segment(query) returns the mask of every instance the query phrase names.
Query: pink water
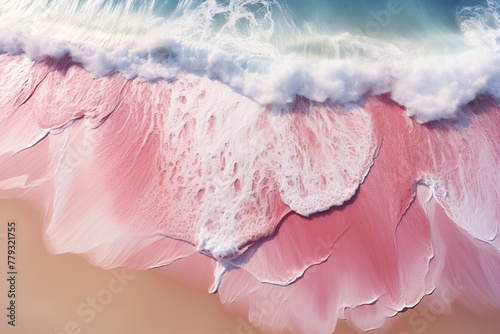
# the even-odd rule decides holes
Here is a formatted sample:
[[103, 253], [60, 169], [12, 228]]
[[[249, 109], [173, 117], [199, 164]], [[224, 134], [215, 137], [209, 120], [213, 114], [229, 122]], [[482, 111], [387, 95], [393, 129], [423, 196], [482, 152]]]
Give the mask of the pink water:
[[140, 270], [166, 265], [171, 275], [218, 294], [223, 303], [247, 315], [252, 326], [280, 332], [286, 328], [294, 332], [327, 333], [334, 329], [338, 319], [345, 319], [363, 330], [378, 328], [398, 312], [415, 306], [425, 294], [430, 303], [435, 297], [448, 306], [455, 298], [477, 312], [500, 308], [500, 246], [497, 237], [500, 214], [500, 148], [500, 117], [497, 100], [482, 95], [466, 107], [458, 119], [419, 124], [388, 96], [368, 96], [355, 105], [344, 107], [300, 99], [287, 106], [262, 106], [216, 81], [188, 75], [180, 80], [154, 82], [128, 81], [119, 75], [95, 78], [67, 59], [35, 63], [25, 58], [1, 55], [0, 94], [2, 98], [0, 121], [0, 198], [22, 198], [37, 204], [45, 211], [44, 234], [50, 251], [80, 253], [92, 263], [105, 268], [124, 266]]

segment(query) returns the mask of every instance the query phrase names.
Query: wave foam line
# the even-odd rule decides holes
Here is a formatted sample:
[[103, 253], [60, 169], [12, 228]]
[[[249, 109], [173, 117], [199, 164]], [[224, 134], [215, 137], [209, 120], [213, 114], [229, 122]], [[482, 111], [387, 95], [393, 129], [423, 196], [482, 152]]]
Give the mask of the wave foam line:
[[[199, 6], [188, 6], [169, 20], [155, 17], [151, 7], [142, 7], [143, 11], [131, 11], [131, 1], [122, 6], [98, 6], [90, 0], [79, 9], [68, 3], [73, 20], [82, 20], [92, 26], [76, 33], [70, 21], [65, 29], [52, 23], [43, 21], [41, 32], [27, 32], [26, 28], [37, 24], [24, 17], [20, 6], [2, 6], [7, 18], [0, 27], [0, 51], [12, 55], [23, 53], [35, 60], [50, 58], [62, 59], [68, 55], [95, 76], [99, 77], [119, 72], [128, 79], [136, 78], [153, 81], [158, 79], [173, 80], [192, 74], [220, 81], [261, 105], [293, 103], [297, 95], [319, 103], [328, 102], [346, 104], [355, 102], [367, 94], [389, 93], [393, 100], [406, 107], [407, 113], [421, 123], [445, 118], [456, 118], [461, 112], [462, 107], [482, 93], [500, 98], [500, 73], [499, 44], [500, 34], [499, 5], [489, 0], [486, 4], [460, 8], [457, 18], [461, 31], [456, 35], [443, 38], [460, 40], [461, 47], [453, 50], [439, 50], [420, 54], [418, 50], [426, 45], [426, 41], [415, 44], [407, 51], [393, 42], [345, 33], [333, 35], [318, 34], [281, 36], [288, 43], [304, 44], [304, 49], [315, 48], [322, 50], [319, 57], [310, 57], [299, 52], [282, 50], [270, 37], [248, 36], [229, 28], [226, 33], [211, 34], [213, 16], [203, 17], [203, 24], [199, 27], [195, 18], [209, 2]], [[103, 33], [92, 28], [93, 22], [100, 22], [104, 12], [120, 23], [120, 15], [132, 15], [130, 23], [134, 27], [117, 27], [104, 21], [102, 29], [108, 27], [111, 41], [94, 40]], [[244, 0], [239, 8], [225, 15], [236, 20], [251, 14]], [[263, 19], [254, 23], [254, 30], [262, 32], [271, 18], [266, 14]], [[192, 36], [188, 33], [207, 37], [205, 41]], [[218, 12], [213, 7], [208, 13], [215, 16]], [[96, 14], [97, 19], [89, 20], [90, 13]], [[265, 13], [271, 13], [273, 9], [267, 8]], [[283, 28], [294, 24], [286, 23]]]

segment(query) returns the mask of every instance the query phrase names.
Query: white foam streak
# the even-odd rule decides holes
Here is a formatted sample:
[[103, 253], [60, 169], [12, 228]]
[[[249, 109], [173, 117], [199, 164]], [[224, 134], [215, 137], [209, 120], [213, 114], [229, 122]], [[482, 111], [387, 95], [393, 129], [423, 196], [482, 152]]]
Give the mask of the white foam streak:
[[[407, 107], [408, 114], [420, 122], [456, 117], [459, 107], [470, 102], [479, 94], [487, 93], [500, 98], [500, 62], [499, 57], [500, 25], [498, 5], [490, 1], [488, 8], [464, 8], [460, 13], [463, 36], [449, 36], [463, 40], [464, 49], [438, 54], [417, 55], [411, 51], [399, 49], [393, 44], [346, 33], [336, 36], [320, 36], [314, 32], [309, 36], [299, 36], [286, 10], [273, 1], [236, 0], [229, 3], [182, 1], [169, 19], [157, 17], [153, 14], [153, 2], [134, 11], [131, 0], [112, 6], [100, 0], [88, 0], [81, 5], [53, 2], [48, 6], [43, 21], [36, 10], [42, 2], [25, 0], [16, 5], [11, 1], [3, 1], [0, 6], [4, 24], [0, 24], [0, 51], [12, 54], [26, 53], [31, 59], [40, 60], [46, 57], [60, 58], [68, 54], [94, 75], [101, 76], [118, 71], [128, 78], [173, 80], [188, 73], [219, 80], [262, 105], [291, 103], [299, 95], [318, 102], [330, 101], [344, 104], [359, 100], [366, 93], [378, 94], [389, 93], [395, 101]], [[281, 41], [275, 41], [277, 37], [301, 41], [304, 50], [318, 43], [326, 53], [323, 59], [309, 56], [288, 45], [283, 50]], [[289, 27], [289, 34], [277, 33], [277, 28]], [[262, 6], [256, 13], [250, 12], [249, 5]], [[33, 4], [25, 8], [21, 4]]]

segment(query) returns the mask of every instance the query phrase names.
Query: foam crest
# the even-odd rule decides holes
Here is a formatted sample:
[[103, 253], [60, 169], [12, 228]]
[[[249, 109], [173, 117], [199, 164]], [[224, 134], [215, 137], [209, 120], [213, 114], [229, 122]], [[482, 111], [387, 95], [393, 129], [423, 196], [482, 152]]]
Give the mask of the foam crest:
[[296, 213], [306, 216], [325, 210], [333, 206], [339, 206], [352, 197], [372, 165], [377, 146], [377, 139], [373, 131], [373, 126], [370, 115], [361, 108], [352, 106], [346, 110], [336, 107], [326, 109], [318, 104], [310, 104], [304, 101], [300, 101], [294, 105], [293, 112], [282, 117], [273, 118], [271, 124], [276, 134], [275, 146], [278, 170], [277, 180], [282, 199]]
[[[178, 226], [173, 223], [165, 227], [174, 231], [176, 237], [187, 238], [197, 246], [198, 250], [221, 260], [235, 257], [248, 248], [250, 242], [270, 234], [283, 216], [291, 209], [305, 215], [324, 210], [334, 205], [338, 205], [351, 198], [371, 166], [377, 143], [372, 131], [370, 118], [363, 110], [337, 111], [306, 102], [293, 105], [281, 115], [273, 115], [251, 100], [243, 98], [219, 83], [205, 80], [191, 82], [182, 80], [172, 89], [168, 113], [161, 109], [153, 109], [158, 118], [161, 130], [160, 167], [161, 177], [150, 183], [140, 206], [145, 209], [154, 206], [159, 197], [177, 210], [161, 213], [171, 215], [168, 221], [191, 221], [197, 238], [178, 230]], [[316, 155], [310, 156], [305, 151], [310, 147], [317, 147]], [[163, 103], [162, 99], [152, 98], [152, 104], [159, 106]], [[360, 142], [356, 135], [364, 134], [364, 139]], [[136, 208], [139, 216], [148, 214]], [[325, 122], [315, 122], [325, 118]]]
[[[358, 100], [366, 93], [376, 94], [389, 93], [395, 101], [406, 107], [410, 116], [421, 122], [456, 117], [460, 107], [470, 102], [479, 94], [487, 93], [500, 97], [500, 66], [498, 44], [500, 37], [498, 6], [493, 0], [473, 7], [464, 7], [457, 13], [461, 31], [453, 33], [448, 31], [441, 35], [436, 31], [437, 40], [390, 40], [354, 32], [326, 35], [320, 30], [298, 26], [291, 7], [276, 1], [241, 0], [227, 3], [212, 1], [182, 1], [174, 8], [161, 12], [153, 1], [137, 5], [130, 1], [111, 3], [94, 0], [85, 1], [80, 4], [23, 0], [18, 3], [8, 2], [2, 9], [3, 22], [0, 26], [0, 51], [12, 54], [26, 53], [31, 59], [40, 60], [48, 57], [61, 58], [69, 55], [97, 77], [120, 71], [127, 78], [139, 78], [144, 80], [175, 79], [190, 73], [221, 81], [260, 104], [288, 104], [298, 95], [317, 102], [350, 103]], [[443, 42], [449, 40], [453, 47]]]
[[[29, 97], [18, 107], [19, 115], [30, 115], [34, 123], [56, 138], [68, 137], [61, 148], [54, 148], [53, 159], [58, 161], [55, 173], [57, 198], [51, 232], [64, 224], [72, 202], [67, 199], [83, 180], [89, 192], [98, 189], [117, 189], [107, 202], [99, 204], [101, 214], [118, 215], [126, 225], [140, 235], [152, 231], [190, 242], [200, 250], [218, 259], [234, 258], [246, 250], [252, 242], [272, 233], [283, 216], [291, 210], [307, 215], [341, 204], [351, 198], [371, 166], [378, 145], [370, 115], [358, 106], [344, 109], [337, 105], [323, 105], [303, 100], [278, 111], [265, 108], [216, 81], [192, 76], [170, 83], [165, 82], [151, 83], [125, 80], [121, 75], [94, 79], [79, 66], [71, 63], [33, 63], [12, 59], [20, 75], [12, 78], [10, 84], [20, 83], [18, 95], [26, 93]], [[72, 220], [84, 227], [96, 217], [85, 210], [74, 213]], [[57, 248], [65, 250], [71, 248], [71, 241], [59, 241]], [[5, 57], [6, 69], [10, 68], [9, 57]], [[31, 77], [31, 86], [22, 85]], [[135, 220], [152, 222], [138, 224]], [[17, 146], [5, 148], [15, 150]]]

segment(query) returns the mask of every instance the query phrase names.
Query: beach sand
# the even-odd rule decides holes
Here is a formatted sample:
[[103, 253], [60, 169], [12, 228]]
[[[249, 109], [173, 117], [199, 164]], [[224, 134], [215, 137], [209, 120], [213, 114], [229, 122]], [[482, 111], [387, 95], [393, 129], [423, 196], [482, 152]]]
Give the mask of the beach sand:
[[[134, 271], [122, 268], [106, 270], [92, 266], [82, 257], [72, 254], [52, 255], [45, 249], [41, 230], [44, 213], [18, 200], [0, 200], [0, 253], [2, 278], [0, 285], [1, 318], [0, 333], [46, 334], [75, 333], [104, 334], [166, 333], [187, 334], [235, 334], [264, 333], [248, 323], [245, 316], [231, 313], [221, 305], [218, 294], [211, 295], [200, 289], [193, 288], [166, 276], [161, 269]], [[411, 334], [416, 333], [441, 334], [445, 333], [464, 334], [468, 333], [496, 334], [500, 333], [500, 313], [478, 316], [455, 302], [450, 315], [438, 315], [420, 305], [397, 316], [389, 326], [371, 333]], [[8, 221], [15, 221], [16, 225], [16, 314], [15, 327], [8, 325], [7, 311], [9, 286], [7, 280], [7, 225]], [[359, 333], [341, 320], [335, 333], [344, 334]]]

